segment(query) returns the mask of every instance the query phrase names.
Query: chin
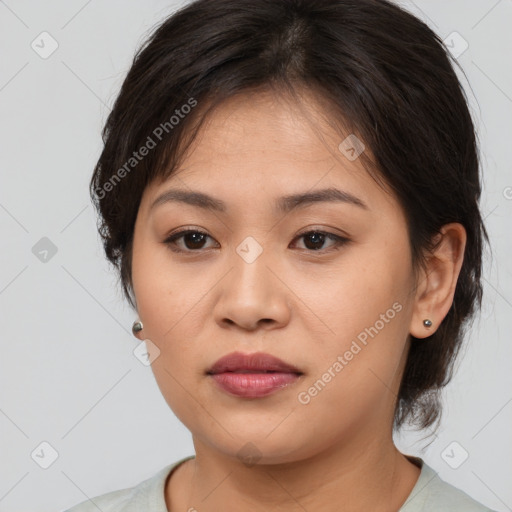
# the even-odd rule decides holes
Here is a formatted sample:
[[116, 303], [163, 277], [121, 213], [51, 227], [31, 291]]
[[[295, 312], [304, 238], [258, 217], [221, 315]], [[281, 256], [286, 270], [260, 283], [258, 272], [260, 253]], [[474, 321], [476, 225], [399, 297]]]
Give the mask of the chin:
[[318, 437], [312, 432], [310, 436], [304, 436], [304, 431], [297, 426], [279, 427], [273, 431], [269, 427], [269, 423], [261, 421], [259, 426], [253, 424], [249, 430], [246, 423], [245, 427], [236, 428], [232, 424], [228, 431], [233, 433], [232, 437], [219, 427], [214, 433], [211, 429], [192, 435], [205, 444], [227, 457], [236, 458], [248, 467], [259, 465], [276, 465], [297, 462], [313, 456], [322, 450], [322, 446], [317, 446]]

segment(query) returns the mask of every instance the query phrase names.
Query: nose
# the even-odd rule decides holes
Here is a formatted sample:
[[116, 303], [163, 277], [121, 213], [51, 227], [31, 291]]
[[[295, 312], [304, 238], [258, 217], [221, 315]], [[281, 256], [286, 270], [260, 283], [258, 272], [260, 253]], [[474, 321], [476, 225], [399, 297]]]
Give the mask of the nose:
[[215, 321], [222, 327], [237, 326], [245, 330], [253, 331], [260, 328], [265, 329], [274, 329], [286, 325], [290, 319], [289, 292], [278, 277], [279, 273], [274, 259], [267, 258], [264, 251], [255, 261], [249, 263], [236, 253], [230, 260], [233, 266], [226, 279], [221, 281], [220, 293], [214, 308]]

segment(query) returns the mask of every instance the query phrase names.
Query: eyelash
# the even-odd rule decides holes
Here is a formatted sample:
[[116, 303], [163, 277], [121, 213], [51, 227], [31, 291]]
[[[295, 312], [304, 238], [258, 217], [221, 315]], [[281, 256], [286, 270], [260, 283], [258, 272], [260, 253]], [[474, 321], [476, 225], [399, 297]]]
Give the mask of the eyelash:
[[[314, 254], [324, 254], [333, 251], [337, 251], [342, 246], [351, 241], [347, 238], [324, 231], [314, 229], [298, 234], [294, 240], [313, 234], [317, 234], [324, 235], [328, 239], [333, 240], [336, 244], [327, 249], [320, 249], [316, 250], [306, 249], [301, 250]], [[185, 229], [172, 234], [163, 242], [171, 251], [178, 253], [196, 253], [203, 252], [202, 249], [187, 249], [185, 250], [177, 248], [176, 241], [188, 234], [201, 234], [211, 238], [206, 232], [196, 229]]]

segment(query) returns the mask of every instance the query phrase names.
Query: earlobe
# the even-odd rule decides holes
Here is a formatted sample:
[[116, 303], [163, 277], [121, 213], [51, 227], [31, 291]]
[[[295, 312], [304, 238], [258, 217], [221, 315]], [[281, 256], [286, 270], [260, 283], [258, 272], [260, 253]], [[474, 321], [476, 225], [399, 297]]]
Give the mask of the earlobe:
[[427, 338], [435, 332], [447, 314], [451, 307], [459, 274], [462, 266], [466, 241], [466, 231], [460, 223], [451, 223], [443, 226], [436, 236], [435, 245], [431, 252], [426, 256], [423, 270], [418, 277], [413, 315], [411, 319], [410, 334], [417, 338]]

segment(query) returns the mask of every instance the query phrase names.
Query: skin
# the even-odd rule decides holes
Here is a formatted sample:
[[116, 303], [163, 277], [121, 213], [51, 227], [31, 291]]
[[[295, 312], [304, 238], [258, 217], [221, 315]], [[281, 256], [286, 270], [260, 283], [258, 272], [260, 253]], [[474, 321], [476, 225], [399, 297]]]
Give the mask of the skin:
[[[413, 271], [405, 216], [395, 197], [376, 183], [363, 168], [360, 158], [350, 162], [337, 148], [343, 137], [325, 122], [313, 97], [304, 94], [300, 106], [263, 92], [231, 98], [216, 109], [176, 173], [166, 180], [151, 183], [144, 191], [135, 225], [132, 266], [132, 278], [138, 313], [144, 327], [137, 337], [150, 340], [161, 352], [151, 365], [159, 387], [170, 408], [191, 432], [197, 457], [180, 465], [166, 481], [165, 498], [169, 510], [333, 511], [350, 510], [397, 511], [406, 500], [421, 470], [396, 449], [392, 439], [393, 411], [410, 341], [409, 334], [422, 339], [433, 333], [449, 310], [462, 261], [466, 237], [462, 225], [450, 224], [443, 227], [436, 251], [427, 257], [425, 268]], [[256, 399], [237, 398], [220, 390], [204, 372], [219, 358], [234, 351], [270, 353], [299, 368], [304, 374], [297, 382], [269, 396]], [[306, 405], [298, 400], [299, 393], [306, 391], [350, 348], [353, 341], [397, 302], [402, 308]], [[322, 202], [295, 208], [285, 215], [272, 209], [279, 196], [334, 187], [358, 197], [367, 208], [344, 202]], [[227, 203], [226, 212], [214, 212], [178, 202], [167, 202], [151, 208], [153, 201], [165, 191], [176, 188], [203, 192]], [[173, 246], [189, 252], [175, 253], [164, 241], [180, 228], [198, 229], [209, 234], [200, 244], [189, 237], [178, 239]], [[253, 237], [264, 251], [249, 264], [235, 250], [247, 236]], [[315, 230], [346, 237], [350, 241], [339, 245], [328, 237], [323, 244], [300, 234]], [[248, 442], [257, 456], [256, 464], [246, 464], [237, 454]], [[433, 320], [431, 329], [422, 325], [425, 318]]]

